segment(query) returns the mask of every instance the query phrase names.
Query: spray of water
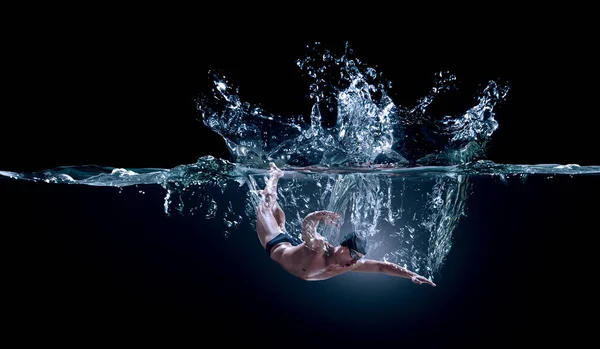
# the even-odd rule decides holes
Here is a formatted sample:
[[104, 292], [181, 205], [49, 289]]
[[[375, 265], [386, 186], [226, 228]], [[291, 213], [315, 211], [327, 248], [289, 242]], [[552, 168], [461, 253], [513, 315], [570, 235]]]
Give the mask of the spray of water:
[[[197, 100], [197, 107], [203, 123], [224, 138], [235, 162], [255, 166], [263, 166], [271, 160], [280, 165], [305, 166], [314, 165], [335, 166], [353, 164], [378, 163], [391, 163], [404, 166], [413, 164], [430, 165], [449, 165], [465, 163], [482, 157], [487, 143], [497, 126], [493, 111], [496, 104], [504, 99], [509, 89], [491, 80], [478, 98], [476, 104], [461, 115], [445, 116], [441, 121], [433, 120], [429, 108], [437, 95], [456, 89], [456, 75], [443, 72], [436, 75], [434, 84], [429, 93], [419, 99], [415, 107], [408, 108], [395, 104], [388, 94], [391, 85], [374, 68], [364, 65], [347, 45], [344, 55], [337, 57], [327, 50], [314, 50], [310, 56], [296, 62], [302, 71], [312, 80], [309, 89], [313, 104], [310, 114], [310, 122], [305, 124], [303, 117], [274, 115], [240, 100], [237, 88], [232, 87], [224, 76], [213, 73], [213, 98], [202, 98]], [[428, 145], [429, 154], [422, 154], [423, 141], [416, 145], [410, 139], [420, 139], [424, 132], [428, 133], [427, 138], [436, 142]], [[325, 127], [331, 122], [324, 122], [322, 115], [323, 111], [334, 115], [333, 127]]]

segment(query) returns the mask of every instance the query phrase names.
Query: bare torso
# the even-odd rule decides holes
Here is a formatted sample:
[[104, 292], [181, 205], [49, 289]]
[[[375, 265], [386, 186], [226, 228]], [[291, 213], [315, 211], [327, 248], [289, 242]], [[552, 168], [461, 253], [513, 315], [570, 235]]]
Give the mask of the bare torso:
[[301, 279], [311, 281], [324, 280], [332, 277], [353, 270], [357, 265], [342, 266], [333, 259], [333, 247], [321, 237], [319, 237], [321, 241], [316, 244], [317, 248], [312, 249], [308, 247], [306, 243], [295, 246], [289, 243], [281, 243], [275, 246], [271, 251], [271, 259], [281, 265], [285, 270]]

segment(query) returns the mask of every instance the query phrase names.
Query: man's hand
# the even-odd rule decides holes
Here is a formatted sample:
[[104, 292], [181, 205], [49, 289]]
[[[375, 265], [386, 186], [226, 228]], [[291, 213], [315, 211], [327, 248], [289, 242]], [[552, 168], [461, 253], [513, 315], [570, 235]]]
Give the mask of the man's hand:
[[311, 213], [308, 214], [305, 218], [305, 220], [310, 221], [316, 222], [318, 221], [322, 221], [327, 224], [331, 224], [337, 226], [339, 225], [333, 221], [340, 219], [341, 215], [337, 213], [330, 211], [325, 210], [321, 210], [319, 211], [315, 211]]
[[319, 212], [322, 217], [323, 218], [321, 218], [324, 223], [334, 225], [334, 226], [338, 227], [338, 223], [336, 222], [335, 221], [341, 218], [340, 214], [333, 212], [324, 210]]
[[416, 274], [411, 277], [412, 282], [413, 282], [420, 285], [424, 283], [428, 284], [435, 287], [437, 285], [430, 280], [422, 276]]
[[323, 242], [326, 239], [317, 239], [321, 236], [317, 232], [317, 226], [321, 220], [325, 223], [331, 224], [337, 227], [339, 225], [333, 221], [340, 218], [341, 216], [334, 212], [324, 210], [312, 212], [306, 215], [302, 222], [302, 233], [303, 239], [306, 243], [308, 248], [316, 249], [320, 248], [319, 246], [324, 244], [318, 244], [319, 241]]

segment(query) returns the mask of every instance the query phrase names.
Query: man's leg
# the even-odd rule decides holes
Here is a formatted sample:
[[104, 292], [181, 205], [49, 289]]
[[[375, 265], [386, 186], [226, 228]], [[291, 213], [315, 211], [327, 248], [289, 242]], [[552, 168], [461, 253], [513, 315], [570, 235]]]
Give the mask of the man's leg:
[[285, 225], [285, 215], [283, 211], [278, 203], [277, 196], [277, 188], [278, 180], [285, 174], [272, 162], [269, 164], [270, 168], [270, 177], [267, 181], [267, 184], [265, 188], [265, 196], [268, 196], [269, 205], [276, 220], [278, 224], [282, 231], [286, 232]]
[[257, 216], [256, 225], [258, 236], [263, 246], [278, 235], [281, 231], [285, 231], [285, 217], [277, 202], [277, 181], [284, 173], [273, 164], [271, 164], [270, 178], [265, 178], [265, 188], [258, 191], [261, 197], [259, 200], [256, 212]]

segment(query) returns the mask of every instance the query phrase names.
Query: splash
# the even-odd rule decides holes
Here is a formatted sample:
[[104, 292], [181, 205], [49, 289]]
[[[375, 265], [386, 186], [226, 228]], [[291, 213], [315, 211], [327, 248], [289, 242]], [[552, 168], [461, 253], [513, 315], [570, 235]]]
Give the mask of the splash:
[[399, 105], [390, 98], [391, 83], [377, 70], [362, 63], [348, 45], [339, 57], [315, 44], [307, 57], [296, 62], [302, 73], [310, 78], [309, 95], [313, 103], [309, 115], [276, 115], [241, 100], [238, 89], [230, 84], [224, 75], [212, 72], [213, 94], [196, 100], [201, 122], [224, 139], [234, 161], [205, 156], [193, 164], [185, 164], [169, 169], [152, 168], [130, 169], [93, 166], [72, 166], [27, 173], [0, 171], [1, 178], [119, 188], [156, 184], [165, 190], [164, 211], [168, 216], [187, 215], [221, 221], [224, 237], [246, 224], [254, 228], [258, 189], [262, 188], [268, 172], [267, 163], [273, 161], [286, 172], [278, 187], [280, 204], [285, 213], [289, 232], [300, 236], [302, 218], [312, 211], [325, 209], [341, 213], [344, 218], [340, 227], [321, 227], [321, 234], [333, 243], [339, 243], [344, 232], [350, 229], [364, 234], [370, 240], [368, 257], [398, 263], [431, 278], [442, 266], [452, 246], [452, 234], [464, 212], [472, 177], [489, 175], [506, 183], [515, 178], [523, 184], [528, 176], [600, 175], [600, 166], [579, 166], [575, 164], [504, 165], [485, 160], [485, 149], [498, 125], [494, 117], [494, 107], [503, 101], [509, 90], [508, 86], [492, 81], [487, 82], [473, 99], [473, 104], [460, 113], [441, 113], [434, 108], [436, 99], [459, 89], [459, 77], [449, 72], [436, 73], [432, 88], [411, 107]]
[[[504, 100], [509, 88], [492, 81], [487, 84], [473, 106], [460, 115], [446, 115], [440, 120], [436, 120], [431, 111], [431, 105], [438, 95], [457, 89], [457, 77], [447, 72], [437, 73], [431, 91], [417, 101], [416, 106], [409, 108], [394, 103], [388, 93], [391, 86], [376, 69], [364, 65], [348, 45], [342, 56], [337, 57], [327, 50], [319, 50], [316, 45], [311, 54], [303, 60], [297, 60], [298, 67], [312, 80], [309, 88], [310, 96], [314, 103], [310, 112], [310, 122], [305, 124], [303, 117], [274, 115], [240, 100], [237, 88], [232, 87], [225, 77], [213, 72], [213, 99], [201, 98], [197, 100], [197, 108], [204, 124], [224, 138], [235, 162], [255, 166], [262, 166], [271, 160], [280, 165], [307, 166], [316, 164], [330, 166], [371, 163], [392, 163], [403, 166], [416, 165], [450, 165], [464, 163], [482, 158], [485, 154], [485, 147], [498, 125], [494, 117], [494, 106]], [[322, 113], [332, 116], [333, 120], [324, 120]], [[413, 143], [413, 139], [423, 140], [417, 144]], [[423, 149], [429, 152], [423, 155]]]

